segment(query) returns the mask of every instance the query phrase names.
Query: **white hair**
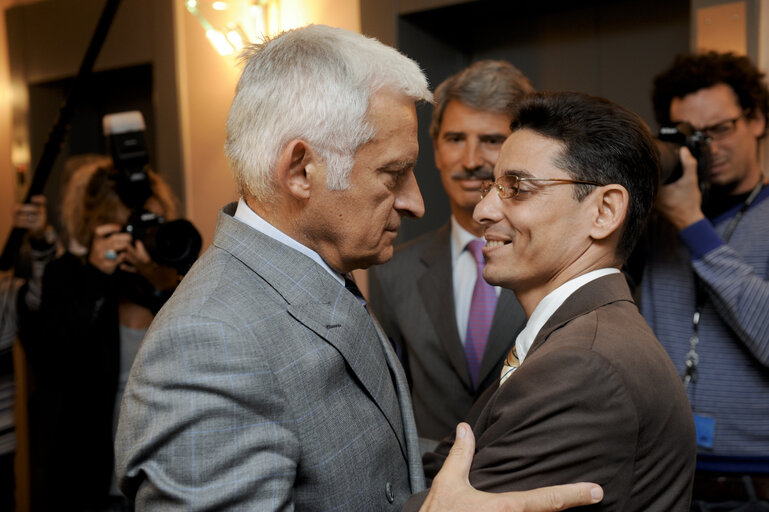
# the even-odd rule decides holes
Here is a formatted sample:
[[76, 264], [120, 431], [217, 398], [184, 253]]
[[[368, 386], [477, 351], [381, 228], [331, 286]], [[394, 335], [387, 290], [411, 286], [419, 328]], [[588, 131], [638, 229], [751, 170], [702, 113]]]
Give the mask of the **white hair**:
[[426, 78], [416, 62], [374, 39], [347, 30], [320, 25], [310, 25], [289, 31], [249, 47], [241, 54], [245, 64], [228, 117], [225, 150], [241, 194], [267, 203], [274, 192], [275, 182], [274, 170], [281, 152], [290, 140], [301, 139], [320, 155], [328, 169], [327, 188], [340, 190], [348, 187], [356, 150], [374, 137], [374, 128], [366, 119], [371, 96], [382, 88], [401, 93], [415, 101], [432, 101]]

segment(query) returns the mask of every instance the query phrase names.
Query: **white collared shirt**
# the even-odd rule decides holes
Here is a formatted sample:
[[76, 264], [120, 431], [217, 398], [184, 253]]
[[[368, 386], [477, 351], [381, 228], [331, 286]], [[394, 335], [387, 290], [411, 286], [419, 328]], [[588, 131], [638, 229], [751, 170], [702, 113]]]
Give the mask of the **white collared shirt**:
[[[451, 234], [450, 238], [452, 270], [452, 276], [455, 310], [458, 333], [461, 341], [464, 346], [471, 302], [477, 275], [475, 258], [470, 251], [466, 250], [468, 243], [477, 239], [486, 242], [481, 238], [477, 238], [462, 227], [452, 214], [451, 219]], [[495, 286], [497, 297], [500, 293], [500, 288]]]
[[516, 349], [520, 363], [522, 363], [539, 332], [552, 315], [565, 301], [571, 295], [578, 289], [591, 281], [610, 274], [620, 273], [620, 269], [612, 268], [603, 268], [586, 273], [568, 281], [551, 292], [541, 300], [528, 320], [526, 326], [518, 335], [516, 339]]
[[327, 264], [318, 253], [298, 242], [273, 226], [268, 222], [257, 214], [244, 201], [242, 197], [239, 201], [234, 217], [235, 218], [269, 237], [302, 253], [316, 262], [344, 286], [345, 282], [344, 277], [332, 269]]

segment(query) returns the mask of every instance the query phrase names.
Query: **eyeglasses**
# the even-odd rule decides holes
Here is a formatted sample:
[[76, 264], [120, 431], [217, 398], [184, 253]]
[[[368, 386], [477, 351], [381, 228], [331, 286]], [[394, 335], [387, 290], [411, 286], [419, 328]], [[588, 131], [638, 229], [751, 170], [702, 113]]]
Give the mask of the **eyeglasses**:
[[551, 182], [554, 184], [581, 184], [597, 186], [602, 186], [604, 185], [596, 182], [555, 178], [533, 178], [520, 177], [516, 175], [502, 175], [494, 181], [483, 181], [480, 190], [482, 199], [495, 187], [497, 188], [500, 198], [505, 199], [513, 198], [519, 195], [521, 188], [520, 184], [525, 181], [540, 182]]
[[732, 134], [736, 129], [736, 124], [744, 115], [743, 113], [737, 117], [725, 120], [715, 124], [703, 128], [699, 130], [712, 140], [721, 140]]

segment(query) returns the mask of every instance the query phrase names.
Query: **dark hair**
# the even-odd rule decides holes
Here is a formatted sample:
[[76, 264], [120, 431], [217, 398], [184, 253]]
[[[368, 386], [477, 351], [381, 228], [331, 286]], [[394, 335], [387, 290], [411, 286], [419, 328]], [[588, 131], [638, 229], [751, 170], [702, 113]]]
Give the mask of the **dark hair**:
[[[671, 66], [654, 78], [652, 97], [656, 121], [661, 125], [670, 124], [670, 105], [674, 98], [682, 98], [689, 94], [720, 84], [727, 84], [735, 93], [741, 107], [749, 118], [754, 118], [760, 113], [765, 119], [769, 119], [769, 91], [764, 80], [764, 76], [748, 58], [730, 53], [711, 52], [706, 53], [678, 55]], [[761, 137], [767, 134], [766, 125]]]
[[437, 88], [434, 94], [434, 107], [430, 131], [433, 140], [437, 139], [446, 105], [452, 100], [456, 100], [473, 109], [483, 111], [512, 115], [518, 101], [526, 94], [535, 91], [527, 77], [519, 70], [511, 64], [505, 61], [493, 60], [481, 60], [444, 80]]
[[[646, 224], [657, 191], [659, 176], [659, 164], [658, 153], [651, 132], [639, 116], [607, 99], [574, 92], [559, 93], [536, 93], [523, 99], [513, 120], [512, 130], [529, 129], [543, 136], [561, 142], [564, 150], [553, 163], [568, 173], [573, 179], [621, 185], [629, 192], [629, 205], [617, 251], [617, 255], [624, 260], [629, 255]], [[596, 188], [590, 185], [575, 185], [575, 197], [579, 202]]]

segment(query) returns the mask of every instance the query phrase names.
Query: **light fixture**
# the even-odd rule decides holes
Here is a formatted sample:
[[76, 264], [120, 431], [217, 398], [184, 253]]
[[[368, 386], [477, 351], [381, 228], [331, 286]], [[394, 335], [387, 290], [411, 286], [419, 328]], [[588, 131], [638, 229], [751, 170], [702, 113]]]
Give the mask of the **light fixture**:
[[249, 41], [249, 39], [241, 25], [234, 23], [230, 23], [226, 36], [228, 41], [236, 51], [240, 51]]
[[219, 31], [214, 29], [206, 30], [206, 35], [212, 44], [219, 54], [223, 56], [232, 54], [235, 50], [228, 40], [228, 39], [223, 33]]
[[[266, 35], [275, 35], [281, 31], [280, 14], [280, 0], [243, 0], [213, 1], [183, 0], [186, 8], [199, 21], [212, 45], [222, 55], [231, 55], [239, 51], [248, 44], [258, 40]], [[205, 16], [202, 11], [206, 12]]]

